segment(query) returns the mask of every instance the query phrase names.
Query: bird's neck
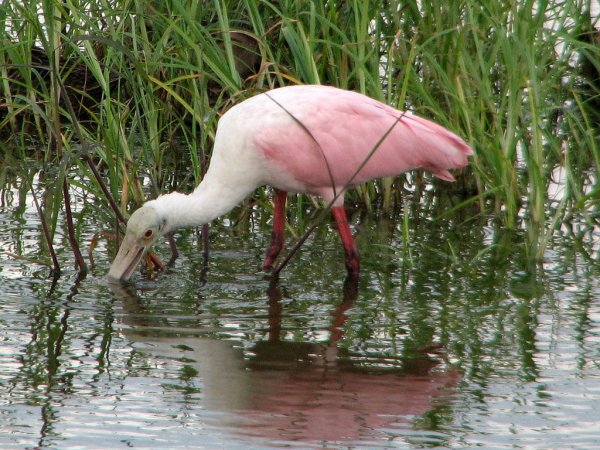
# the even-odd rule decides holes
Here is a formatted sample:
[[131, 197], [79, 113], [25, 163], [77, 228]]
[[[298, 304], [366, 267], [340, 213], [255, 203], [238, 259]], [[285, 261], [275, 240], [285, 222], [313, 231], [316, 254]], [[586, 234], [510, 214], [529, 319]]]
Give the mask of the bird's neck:
[[245, 188], [239, 186], [225, 185], [221, 183], [208, 182], [208, 180], [203, 182], [190, 194], [175, 192], [163, 195], [145, 204], [154, 208], [166, 222], [165, 233], [179, 228], [203, 225], [228, 212], [238, 204], [253, 190], [249, 187]]

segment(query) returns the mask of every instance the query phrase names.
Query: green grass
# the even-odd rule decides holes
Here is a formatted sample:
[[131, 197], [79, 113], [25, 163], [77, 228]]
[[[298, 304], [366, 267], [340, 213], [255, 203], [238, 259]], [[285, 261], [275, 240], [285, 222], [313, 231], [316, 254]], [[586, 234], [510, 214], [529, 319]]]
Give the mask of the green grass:
[[[411, 3], [407, 2], [321, 1], [211, 1], [187, 4], [178, 1], [144, 2], [134, 0], [26, 3], [7, 0], [0, 9], [0, 129], [4, 148], [13, 148], [25, 158], [34, 157], [48, 165], [64, 164], [58, 175], [102, 200], [106, 197], [87, 163], [81, 161], [82, 152], [89, 152], [109, 189], [123, 211], [145, 200], [140, 179], [149, 176], [152, 196], [171, 189], [189, 190], [201, 179], [201, 160], [208, 159], [219, 115], [239, 101], [269, 88], [296, 83], [322, 83], [362, 92], [401, 109], [409, 109], [434, 120], [463, 136], [476, 152], [453, 194], [458, 205], [477, 204], [481, 213], [495, 216], [506, 228], [527, 227], [532, 257], [540, 257], [555, 228], [577, 216], [593, 226], [598, 220], [600, 153], [598, 142], [600, 49], [593, 35], [598, 20], [590, 16], [591, 2], [580, 0], [506, 2], [478, 1]], [[404, 175], [394, 179], [379, 180], [360, 187], [348, 200], [368, 208], [390, 209], [402, 205], [402, 190], [422, 188], [422, 176]], [[106, 201], [99, 206], [99, 213], [111, 217]], [[552, 193], [557, 182], [563, 185], [562, 194], [555, 198]]]

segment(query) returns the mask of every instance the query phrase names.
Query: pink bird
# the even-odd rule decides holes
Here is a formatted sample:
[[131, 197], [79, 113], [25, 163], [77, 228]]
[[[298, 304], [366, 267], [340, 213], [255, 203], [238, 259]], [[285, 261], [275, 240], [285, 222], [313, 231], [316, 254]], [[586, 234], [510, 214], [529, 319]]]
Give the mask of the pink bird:
[[278, 88], [253, 97], [231, 108], [219, 121], [209, 168], [203, 180], [190, 195], [174, 192], [147, 202], [130, 217], [124, 239], [109, 272], [109, 278], [128, 279], [149, 247], [162, 235], [178, 228], [203, 225], [228, 212], [260, 186], [269, 185], [275, 188], [273, 233], [263, 266], [268, 272], [284, 246], [285, 207], [287, 192], [306, 193], [320, 197], [331, 204], [331, 212], [336, 222], [345, 252], [345, 261], [349, 275], [357, 277], [359, 270], [359, 256], [344, 210], [344, 193], [348, 188], [375, 178], [396, 175], [413, 169], [424, 168], [440, 179], [455, 181], [449, 170], [466, 166], [472, 150], [463, 140], [443, 127], [413, 114], [400, 111], [361, 94], [325, 86], [308, 85]]

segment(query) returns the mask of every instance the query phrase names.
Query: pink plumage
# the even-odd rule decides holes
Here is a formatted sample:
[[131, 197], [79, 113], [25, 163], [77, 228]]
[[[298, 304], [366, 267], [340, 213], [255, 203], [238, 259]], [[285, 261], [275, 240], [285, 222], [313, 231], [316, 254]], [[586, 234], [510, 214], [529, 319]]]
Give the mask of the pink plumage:
[[[417, 168], [425, 168], [439, 178], [451, 181], [455, 180], [448, 170], [465, 166], [472, 150], [463, 140], [443, 127], [413, 114], [399, 111], [373, 99], [357, 93], [324, 86], [296, 86], [277, 89], [251, 99], [247, 101], [256, 118], [255, 129], [251, 131], [253, 142], [258, 150], [271, 162], [304, 186], [304, 191], [321, 196], [330, 201], [333, 196], [332, 181], [338, 193], [350, 180], [353, 185], [375, 178], [394, 175]], [[356, 172], [366, 159], [365, 167]], [[383, 137], [381, 144], [375, 148]]]
[[133, 214], [128, 223], [126, 236], [108, 275], [117, 279], [128, 279], [144, 252], [161, 235], [180, 227], [202, 225], [229, 211], [259, 186], [270, 185], [276, 189], [272, 240], [263, 263], [264, 270], [270, 271], [284, 244], [286, 192], [307, 192], [333, 202], [331, 212], [337, 224], [345, 252], [348, 274], [357, 278], [359, 270], [358, 254], [343, 207], [345, 188], [376, 178], [394, 175], [417, 168], [424, 168], [440, 178], [450, 181], [455, 180], [448, 170], [464, 167], [472, 150], [461, 138], [437, 124], [407, 112], [402, 112], [361, 94], [323, 86], [294, 86], [276, 89], [253, 97], [231, 108], [219, 121], [209, 169], [202, 183], [189, 195], [170, 193], [148, 202]]

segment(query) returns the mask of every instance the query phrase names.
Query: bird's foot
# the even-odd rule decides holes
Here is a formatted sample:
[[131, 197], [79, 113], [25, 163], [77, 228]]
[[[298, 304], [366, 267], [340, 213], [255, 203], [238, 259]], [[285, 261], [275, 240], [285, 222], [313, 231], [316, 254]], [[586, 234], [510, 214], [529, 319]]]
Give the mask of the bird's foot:
[[268, 273], [273, 270], [275, 261], [281, 252], [284, 245], [283, 240], [281, 236], [274, 233], [271, 243], [267, 251], [262, 267], [264, 271]]
[[346, 260], [345, 260], [348, 276], [349, 279], [358, 280], [360, 269], [359, 271], [360, 266], [359, 261], [358, 252], [354, 251], [346, 255]]
[[269, 258], [267, 257], [263, 262], [262, 267], [264, 272], [270, 273], [273, 269], [273, 267], [274, 259]]
[[275, 262], [279, 254], [280, 250], [276, 250], [278, 251], [271, 251], [267, 252], [267, 254], [264, 260], [262, 265], [263, 271], [268, 273], [272, 272], [275, 266]]

